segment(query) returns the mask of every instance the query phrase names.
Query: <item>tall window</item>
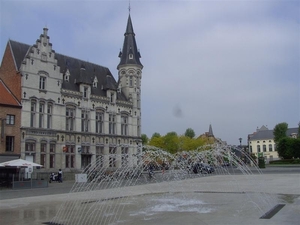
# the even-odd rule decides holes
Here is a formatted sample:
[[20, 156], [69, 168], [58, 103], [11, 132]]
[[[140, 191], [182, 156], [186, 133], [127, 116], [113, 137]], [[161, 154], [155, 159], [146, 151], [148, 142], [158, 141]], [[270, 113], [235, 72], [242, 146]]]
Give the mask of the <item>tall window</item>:
[[6, 151], [9, 152], [13, 152], [14, 150], [14, 137], [12, 136], [6, 136]]
[[127, 115], [121, 115], [121, 135], [127, 135], [128, 125], [128, 119]]
[[85, 110], [82, 110], [81, 117], [81, 131], [84, 132], [88, 132], [89, 130], [89, 112]]
[[115, 134], [115, 126], [116, 128], [115, 119], [115, 115], [110, 114], [109, 117], [109, 134]]
[[44, 105], [45, 107], [44, 103], [40, 102], [39, 107], [39, 128], [43, 128], [44, 126]]
[[46, 77], [40, 76], [39, 89], [41, 90], [45, 90], [46, 82]]
[[31, 127], [35, 127], [36, 113], [36, 103], [37, 102], [33, 101], [31, 103], [31, 110], [30, 125]]
[[44, 166], [45, 168], [46, 164], [46, 145], [48, 145], [44, 142], [42, 142], [40, 148], [40, 164]]
[[116, 147], [110, 147], [109, 150], [109, 155], [110, 153], [109, 158], [109, 167], [113, 168], [116, 167]]
[[65, 160], [66, 160], [65, 162], [66, 168], [74, 168], [75, 166], [75, 145], [67, 145], [66, 148], [66, 152], [65, 150], [66, 155]]
[[257, 152], [261, 152], [260, 147], [260, 145], [257, 145]]
[[266, 152], [266, 145], [264, 143], [263, 148], [263, 152]]
[[50, 129], [52, 128], [52, 104], [48, 104], [47, 109], [47, 128]]
[[272, 144], [269, 144], [269, 151], [273, 151], [272, 146]]
[[15, 115], [10, 115], [9, 113], [6, 117], [6, 124], [9, 125], [14, 125], [15, 123]]
[[49, 167], [51, 168], [55, 168], [55, 145], [54, 143], [50, 143], [50, 150], [49, 148], [50, 156]]
[[83, 96], [84, 98], [88, 98], [88, 87], [84, 87]]
[[114, 103], [114, 94], [112, 92], [110, 95], [110, 102], [113, 103]]
[[74, 130], [75, 120], [75, 109], [71, 107], [67, 107], [66, 112], [66, 130], [68, 131], [72, 131]]
[[25, 145], [25, 151], [28, 152], [35, 152], [35, 142], [26, 142]]
[[96, 114], [96, 133], [103, 133], [104, 116], [104, 113], [101, 111], [97, 111]]
[[122, 147], [121, 151], [122, 157], [122, 167], [124, 167], [128, 165], [128, 147]]
[[104, 158], [104, 147], [100, 146], [96, 146], [96, 164], [98, 168], [102, 168], [104, 166], [103, 162]]
[[129, 82], [130, 87], [134, 86], [133, 85], [133, 77], [131, 76], [130, 75]]

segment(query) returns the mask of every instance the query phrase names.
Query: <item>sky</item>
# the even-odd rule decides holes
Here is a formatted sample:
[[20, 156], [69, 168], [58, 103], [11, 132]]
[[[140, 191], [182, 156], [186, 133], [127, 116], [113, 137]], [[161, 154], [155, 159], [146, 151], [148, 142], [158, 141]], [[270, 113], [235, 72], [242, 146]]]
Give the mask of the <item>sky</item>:
[[[242, 144], [247, 144], [247, 136], [263, 125], [272, 130], [278, 123], [285, 122], [292, 128], [297, 127], [300, 120], [300, 0], [279, 0], [275, 1], [269, 0], [262, 1], [254, 0], [218, 0], [214, 1], [180, 0], [130, 0], [130, 13], [137, 44], [142, 57], [140, 62], [144, 65], [142, 77], [142, 133], [150, 137], [156, 132], [164, 135], [172, 131], [182, 136], [188, 128], [192, 128], [197, 136], [207, 132], [211, 123], [215, 136], [230, 144], [239, 144], [239, 138], [242, 138]], [[123, 0], [71, 0], [42, 0], [28, 1], [0, 0], [0, 55], [2, 60], [4, 50], [9, 39], [32, 45], [36, 42], [45, 27], [49, 28], [48, 33], [54, 50], [58, 53], [101, 65], [109, 68], [116, 80], [118, 79], [118, 72], [116, 68], [119, 62], [118, 54], [123, 45], [124, 37], [129, 11], [129, 0]]]

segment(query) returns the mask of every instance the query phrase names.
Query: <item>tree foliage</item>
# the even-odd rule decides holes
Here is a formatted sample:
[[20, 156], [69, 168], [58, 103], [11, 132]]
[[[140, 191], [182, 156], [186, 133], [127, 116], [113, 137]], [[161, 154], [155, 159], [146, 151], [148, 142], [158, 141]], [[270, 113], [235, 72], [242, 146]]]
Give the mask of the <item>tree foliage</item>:
[[149, 140], [149, 139], [146, 134], [142, 134], [141, 137], [142, 141], [142, 145], [147, 145]]
[[193, 129], [192, 128], [188, 128], [185, 133], [185, 136], [190, 138], [194, 138], [195, 137], [195, 133]]
[[288, 128], [288, 124], [284, 122], [282, 123], [280, 123], [275, 126], [273, 131], [274, 139], [275, 143], [279, 143], [280, 139], [286, 137], [286, 133]]
[[287, 137], [283, 137], [285, 138], [281, 138], [278, 143], [276, 149], [278, 153], [278, 154], [281, 158], [286, 159], [299, 158], [300, 156], [300, 139], [298, 139]]
[[198, 138], [197, 139], [188, 137], [186, 135], [182, 135], [178, 136], [176, 132], [170, 132], [163, 136], [157, 135], [156, 134], [158, 133], [154, 133], [149, 141], [149, 145], [151, 145], [165, 150], [171, 153], [175, 153], [179, 151], [185, 151], [194, 150], [203, 145], [208, 144], [208, 142], [206, 139]]

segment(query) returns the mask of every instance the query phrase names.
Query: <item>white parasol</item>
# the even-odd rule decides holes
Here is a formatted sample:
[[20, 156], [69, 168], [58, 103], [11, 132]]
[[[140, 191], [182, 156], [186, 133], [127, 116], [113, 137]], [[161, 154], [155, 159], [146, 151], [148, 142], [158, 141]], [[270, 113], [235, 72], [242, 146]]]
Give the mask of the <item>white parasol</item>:
[[8, 167], [26, 167], [24, 168], [31, 167], [43, 167], [43, 165], [42, 165], [28, 161], [21, 159], [17, 159], [15, 160], [8, 161], [6, 162], [0, 163], [0, 168], [1, 166]]

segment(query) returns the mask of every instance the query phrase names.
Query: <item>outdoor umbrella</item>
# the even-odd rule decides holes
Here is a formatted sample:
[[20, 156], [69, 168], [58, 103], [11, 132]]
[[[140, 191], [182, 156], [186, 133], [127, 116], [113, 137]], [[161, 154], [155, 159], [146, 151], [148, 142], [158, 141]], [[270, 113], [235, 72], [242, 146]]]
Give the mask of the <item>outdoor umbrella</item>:
[[42, 165], [28, 161], [21, 159], [18, 159], [9, 161], [1, 163], [0, 162], [0, 166], [11, 167], [21, 167], [25, 168], [30, 167], [43, 167], [43, 165]]

